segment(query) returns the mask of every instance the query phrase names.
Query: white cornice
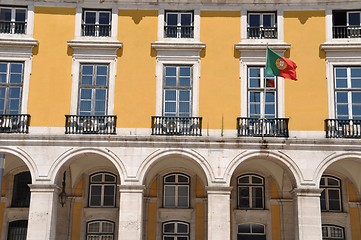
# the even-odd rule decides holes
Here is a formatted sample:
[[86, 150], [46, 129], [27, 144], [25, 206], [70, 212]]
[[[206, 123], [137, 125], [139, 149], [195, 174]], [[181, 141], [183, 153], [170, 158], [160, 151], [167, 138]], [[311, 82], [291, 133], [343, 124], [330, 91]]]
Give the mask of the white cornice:
[[72, 47], [74, 49], [80, 49], [78, 48], [85, 49], [118, 49], [123, 47], [123, 43], [119, 41], [115, 41], [95, 40], [70, 40], [66, 43], [68, 43], [68, 46]]
[[5, 37], [7, 38], [1, 37], [0, 38], [0, 46], [2, 47], [6, 46], [15, 47], [30, 48], [34, 47], [38, 45], [38, 41], [32, 38], [13, 38]]
[[273, 43], [247, 42], [240, 42], [236, 44], [235, 45], [235, 49], [239, 51], [254, 51], [256, 50], [261, 51], [261, 50], [265, 51], [267, 47], [274, 49], [272, 50], [285, 51], [291, 48], [291, 44], [286, 43], [282, 42], [277, 43], [273, 42]]
[[206, 45], [205, 43], [197, 42], [153, 42], [152, 44], [151, 42], [151, 47], [157, 50], [163, 50], [182, 51], [199, 51], [203, 49], [205, 49]]
[[341, 52], [350, 51], [361, 50], [361, 41], [357, 41], [359, 42], [326, 42], [320, 45], [320, 48], [325, 51], [328, 52], [332, 52], [330, 51], [336, 52], [340, 51]]

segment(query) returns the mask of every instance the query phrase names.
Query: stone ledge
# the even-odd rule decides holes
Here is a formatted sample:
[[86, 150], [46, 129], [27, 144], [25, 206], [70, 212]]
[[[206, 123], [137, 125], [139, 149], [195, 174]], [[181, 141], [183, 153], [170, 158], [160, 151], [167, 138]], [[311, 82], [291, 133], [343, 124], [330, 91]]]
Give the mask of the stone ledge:
[[332, 52], [330, 51], [337, 52], [343, 52], [348, 51], [361, 50], [361, 41], [349, 42], [344, 41], [346, 42], [326, 42], [320, 45], [320, 49], [325, 51], [328, 52]]

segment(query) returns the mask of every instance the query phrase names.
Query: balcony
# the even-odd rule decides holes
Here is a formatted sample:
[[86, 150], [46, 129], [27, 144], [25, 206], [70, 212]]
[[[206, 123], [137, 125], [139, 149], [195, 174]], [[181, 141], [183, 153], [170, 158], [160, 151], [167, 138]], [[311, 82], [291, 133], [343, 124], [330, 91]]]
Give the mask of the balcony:
[[82, 24], [82, 36], [86, 36], [101, 37], [110, 37], [111, 31], [111, 25], [107, 24]]
[[277, 27], [248, 27], [247, 29], [247, 33], [248, 39], [277, 39], [278, 37], [277, 31]]
[[156, 116], [152, 116], [152, 135], [175, 135], [198, 136], [202, 136], [202, 117], [170, 117]]
[[361, 120], [356, 120], [348, 119], [350, 120], [330, 119], [325, 119], [325, 124], [326, 138], [361, 138]]
[[361, 26], [356, 25], [354, 26], [334, 26], [333, 29], [333, 38], [339, 39], [342, 38], [361, 38]]
[[0, 133], [29, 133], [29, 128], [30, 118], [31, 118], [29, 114], [1, 114], [0, 117]]
[[193, 26], [165, 26], [164, 29], [164, 37], [167, 38], [193, 38], [194, 36], [193, 32], [194, 28]]
[[25, 34], [26, 32], [26, 22], [12, 21], [6, 21], [2, 20], [4, 21], [0, 21], [0, 33], [15, 34]]
[[288, 126], [289, 119], [287, 118], [262, 119], [254, 118], [246, 118], [238, 117], [237, 120], [237, 132], [239, 137], [243, 136], [256, 137], [289, 137], [289, 133]]
[[116, 134], [116, 125], [117, 117], [113, 115], [103, 116], [90, 116], [70, 115], [65, 115], [66, 119], [65, 126], [65, 134]]

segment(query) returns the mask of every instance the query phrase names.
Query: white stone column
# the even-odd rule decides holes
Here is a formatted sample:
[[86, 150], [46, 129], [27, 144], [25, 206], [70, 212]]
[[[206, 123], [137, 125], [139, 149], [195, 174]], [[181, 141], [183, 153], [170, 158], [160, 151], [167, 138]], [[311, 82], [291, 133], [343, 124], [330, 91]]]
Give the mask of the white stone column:
[[230, 239], [230, 201], [231, 187], [207, 187], [208, 201], [208, 235], [207, 240], [225, 240]]
[[143, 199], [144, 185], [121, 185], [119, 190], [120, 194], [119, 213], [119, 232], [118, 239], [133, 240], [139, 240], [143, 239], [143, 218], [142, 220], [143, 214]]
[[27, 240], [54, 240], [56, 236], [56, 217], [58, 198], [58, 187], [53, 184], [29, 184], [31, 195], [28, 221]]
[[296, 214], [295, 239], [298, 240], [321, 240], [322, 238], [321, 218], [320, 199], [321, 194], [322, 190], [318, 189], [306, 189], [300, 188], [294, 190], [295, 202], [295, 216]]

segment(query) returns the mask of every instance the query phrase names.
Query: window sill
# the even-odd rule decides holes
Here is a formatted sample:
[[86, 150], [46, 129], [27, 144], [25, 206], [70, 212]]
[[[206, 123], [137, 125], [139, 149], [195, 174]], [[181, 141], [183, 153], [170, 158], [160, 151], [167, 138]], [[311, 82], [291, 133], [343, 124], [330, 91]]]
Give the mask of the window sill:
[[196, 50], [201, 51], [199, 50], [205, 49], [206, 45], [205, 43], [199, 42], [179, 42], [181, 41], [172, 42], [159, 41], [151, 43], [151, 47], [158, 51], [159, 50], [172, 50], [179, 51], [183, 50], [187, 51], [192, 50]]
[[349, 41], [352, 39], [341, 39], [343, 40], [337, 39], [337, 41], [326, 42], [322, 44], [321, 44], [320, 48], [325, 51], [328, 52], [345, 52], [350, 51], [361, 50], [361, 39], [356, 39], [359, 41]]
[[275, 41], [269, 42], [265, 42], [269, 39], [258, 39], [260, 40], [259, 42], [254, 40], [255, 39], [247, 39], [247, 41], [245, 40], [243, 40], [235, 45], [235, 49], [239, 51], [243, 51], [262, 50], [266, 50], [267, 48], [268, 47], [273, 49], [274, 50], [285, 51], [291, 48], [291, 45], [287, 43], [281, 42], [273, 42]]
[[2, 47], [6, 46], [15, 47], [26, 47], [30, 48], [34, 47], [38, 45], [38, 41], [26, 35], [21, 35], [21, 37], [17, 36], [16, 37], [12, 35], [8, 34], [1, 34], [0, 37], [0, 46]]
[[73, 49], [80, 48], [102, 49], [117, 49], [122, 48], [123, 44], [123, 43], [119, 41], [113, 40], [106, 38], [90, 38], [92, 39], [72, 40], [71, 40], [67, 42], [69, 47], [72, 47]]

